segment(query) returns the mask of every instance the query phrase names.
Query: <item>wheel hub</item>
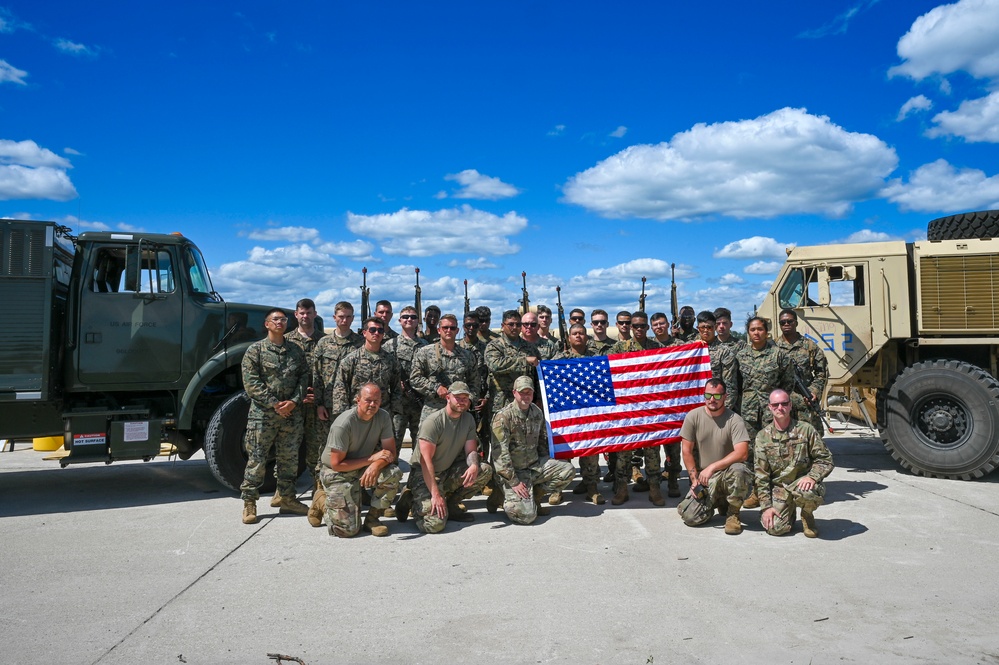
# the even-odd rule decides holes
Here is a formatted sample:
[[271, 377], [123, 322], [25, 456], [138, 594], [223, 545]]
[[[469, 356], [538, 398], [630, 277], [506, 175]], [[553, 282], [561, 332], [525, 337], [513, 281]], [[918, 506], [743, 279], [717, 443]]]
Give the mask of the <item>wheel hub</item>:
[[948, 397], [935, 397], [924, 401], [917, 409], [917, 416], [914, 420], [922, 434], [935, 443], [946, 445], [957, 442], [967, 435], [969, 424], [967, 412], [961, 404]]

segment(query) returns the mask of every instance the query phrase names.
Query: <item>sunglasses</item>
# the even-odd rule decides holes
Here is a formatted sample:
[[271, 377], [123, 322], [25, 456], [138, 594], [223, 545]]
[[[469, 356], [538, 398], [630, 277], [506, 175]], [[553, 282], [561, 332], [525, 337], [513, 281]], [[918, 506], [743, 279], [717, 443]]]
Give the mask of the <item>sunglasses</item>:
[[384, 334], [384, 328], [374, 327], [368, 327], [365, 331], [371, 334]]
[[635, 329], [639, 329], [643, 330], [649, 328], [649, 324], [631, 324], [631, 327]]
[[725, 394], [724, 392], [720, 393], [713, 393], [705, 392], [704, 396], [706, 400], [720, 400], [724, 398]]
[[440, 330], [449, 331], [454, 331], [458, 330], [458, 326], [452, 326], [440, 326]]
[[535, 322], [528, 322], [524, 323], [521, 323], [522, 327], [538, 327], [539, 324]]
[[628, 321], [616, 321], [617, 325], [622, 326], [630, 326], [632, 322]]
[[790, 325], [796, 323], [796, 320], [792, 319], [785, 319], [779, 321], [780, 325]]
[[608, 325], [608, 320], [591, 320], [591, 325], [595, 326], [599, 325], [603, 325], [604, 326]]
[[412, 315], [414, 314], [405, 315], [405, 314], [398, 317], [402, 320], [411, 320], [416, 319], [419, 317], [416, 315]]
[[768, 405], [772, 408], [785, 408], [789, 407], [790, 403], [790, 401], [781, 401], [783, 402], [771, 403]]
[[582, 317], [570, 317], [570, 321], [573, 322], [584, 322], [586, 318]]

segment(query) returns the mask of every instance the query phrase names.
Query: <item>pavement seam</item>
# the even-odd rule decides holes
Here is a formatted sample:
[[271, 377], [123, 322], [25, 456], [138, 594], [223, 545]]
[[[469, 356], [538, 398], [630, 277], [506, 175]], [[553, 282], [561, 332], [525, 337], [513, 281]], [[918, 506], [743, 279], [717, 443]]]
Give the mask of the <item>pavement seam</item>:
[[97, 665], [171, 604], [211, 573], [222, 563], [238, 551], [256, 535], [272, 522], [273, 518], [264, 522], [242, 541], [190, 583], [165, 602], [144, 620], [130, 631], [103, 654], [93, 661], [92, 665]]

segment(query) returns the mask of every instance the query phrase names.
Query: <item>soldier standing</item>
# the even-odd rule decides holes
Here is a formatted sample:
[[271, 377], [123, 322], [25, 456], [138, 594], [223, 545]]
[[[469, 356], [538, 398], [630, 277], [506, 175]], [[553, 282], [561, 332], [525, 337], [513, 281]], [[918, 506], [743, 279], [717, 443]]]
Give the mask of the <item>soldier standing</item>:
[[441, 313], [440, 308], [436, 305], [430, 305], [425, 308], [424, 317], [424, 321], [425, 325], [423, 333], [418, 336], [428, 343], [436, 342], [439, 336], [438, 329]]
[[[796, 312], [790, 308], [781, 310], [778, 319], [782, 335], [777, 341], [777, 346], [785, 351], [792, 359], [802, 380], [809, 390], [811, 399], [817, 403], [821, 401], [829, 375], [827, 361], [825, 354], [814, 341], [802, 335], [797, 331], [798, 319]], [[810, 409], [800, 394], [796, 391], [791, 394], [799, 419], [808, 421], [819, 432], [824, 431], [821, 417]]]
[[607, 335], [609, 320], [607, 312], [601, 309], [595, 309], [591, 314], [591, 325], [593, 332], [593, 337], [592, 341], [596, 351], [596, 355], [606, 355], [616, 342]]
[[393, 338], [399, 334], [390, 328], [390, 326], [393, 310], [391, 302], [387, 300], [378, 300], [376, 306], [374, 316], [378, 318], [383, 322], [385, 329], [384, 336], [384, 340], [388, 340]]
[[487, 344], [498, 335], [491, 330], [491, 309], [486, 306], [479, 306], [474, 310], [479, 319], [480, 324], [479, 327], [478, 337]]
[[280, 497], [279, 507], [281, 513], [306, 514], [309, 509], [295, 497], [295, 483], [298, 473], [299, 450], [303, 436], [303, 419], [301, 407], [306, 397], [308, 367], [304, 351], [294, 344], [286, 342], [284, 335], [288, 319], [283, 309], [273, 308], [265, 314], [264, 321], [267, 337], [250, 345], [242, 360], [241, 366], [243, 383], [250, 402], [244, 445], [248, 455], [248, 459], [241, 488], [241, 496], [244, 502], [242, 520], [245, 525], [257, 523], [256, 502], [259, 497], [259, 488], [265, 477], [267, 456], [271, 449], [275, 449], [277, 486]]
[[[476, 385], [480, 378], [480, 370], [472, 353], [456, 344], [456, 338], [458, 327], [456, 315], [448, 313], [442, 316], [438, 327], [439, 341], [421, 348], [414, 357], [409, 379], [413, 388], [424, 397], [424, 404], [421, 415], [421, 421], [446, 405], [449, 386], [459, 381], [471, 386]], [[479, 394], [471, 393], [473, 403], [478, 404]]]
[[478, 316], [473, 310], [466, 314], [463, 321], [464, 336], [456, 343], [462, 348], [468, 351], [473, 355], [478, 374], [478, 378], [476, 382], [469, 385], [472, 391], [480, 397], [478, 403], [473, 403], [471, 409], [476, 420], [479, 443], [479, 448], [484, 459], [488, 459], [489, 445], [490, 441], [489, 424], [491, 417], [491, 405], [488, 398], [488, 369], [485, 364], [485, 353], [486, 343], [478, 337], [478, 333], [480, 326]]
[[713, 311], [716, 321], [716, 332], [717, 338], [721, 344], [728, 346], [734, 346], [738, 345], [742, 342], [731, 334], [732, 323], [731, 312], [728, 308], [720, 307]]
[[522, 339], [535, 346], [539, 352], [539, 358], [542, 360], [549, 360], [555, 357], [558, 352], [560, 347], [559, 342], [552, 338], [544, 338], [539, 335], [539, 315], [529, 311], [521, 316], [521, 324], [522, 330], [521, 335]]
[[833, 468], [832, 456], [818, 432], [810, 424], [792, 419], [789, 394], [782, 390], [774, 390], [769, 397], [769, 407], [773, 413], [773, 421], [761, 430], [755, 442], [755, 482], [761, 508], [761, 523], [770, 535], [784, 535], [792, 530], [795, 519], [795, 509], [800, 506], [804, 536], [811, 538], [818, 537], [818, 532], [814, 518], [814, 510], [823, 503], [825, 491], [822, 480], [830, 474]]
[[668, 347], [684, 343], [675, 338], [670, 334], [670, 330], [668, 318], [666, 314], [662, 312], [655, 312], [651, 318], [650, 323], [654, 336], [655, 340], [662, 347]]
[[335, 305], [335, 317], [336, 326], [333, 332], [320, 339], [315, 348], [312, 370], [317, 414], [324, 442], [328, 435], [330, 424], [340, 412], [333, 412], [333, 389], [342, 359], [351, 352], [364, 344], [364, 338], [353, 330], [354, 311], [350, 302], [342, 301]]
[[[318, 488], [318, 476], [317, 465], [320, 452], [325, 443], [326, 431], [318, 419], [312, 370], [315, 356], [315, 348], [324, 335], [315, 325], [317, 314], [314, 301], [304, 297], [296, 305], [295, 317], [298, 323], [296, 329], [285, 334], [285, 339], [299, 346], [306, 355], [309, 370], [307, 374], [307, 393], [302, 408], [304, 419], [304, 439], [306, 468], [313, 477], [314, 488]], [[271, 507], [278, 507], [281, 501], [280, 494], [276, 492], [270, 503]]]
[[628, 341], [631, 337], [631, 312], [623, 310], [618, 312], [616, 318], [616, 325], [618, 333], [618, 341]]
[[332, 403], [334, 412], [338, 414], [348, 409], [350, 404], [354, 403], [361, 387], [367, 383], [375, 383], [381, 390], [381, 403], [389, 413], [394, 412], [398, 394], [401, 390], [401, 373], [397, 359], [381, 347], [386, 328], [382, 320], [376, 316], [372, 316], [362, 323], [364, 345], [347, 355], [341, 362], [336, 381], [333, 387]]
[[390, 354], [394, 355], [399, 364], [401, 379], [398, 398], [396, 400], [392, 417], [397, 450], [401, 450], [406, 431], [410, 431], [411, 441], [415, 444], [424, 401], [422, 395], [413, 389], [409, 379], [414, 357], [418, 350], [427, 345], [426, 341], [416, 335], [420, 315], [413, 306], [404, 306], [400, 312], [399, 319], [401, 331], [396, 337], [383, 343], [382, 348]]
[[537, 348], [520, 337], [521, 325], [521, 316], [517, 310], [506, 310], [503, 315], [502, 332], [486, 345], [485, 361], [489, 371], [490, 394], [493, 404], [493, 413], [497, 413], [510, 402], [514, 382], [518, 377], [523, 376], [533, 379], [540, 360], [540, 354]]
[[[573, 494], [585, 494], [587, 498], [595, 504], [600, 505], [605, 503], [605, 499], [598, 489], [597, 484], [600, 477], [599, 471], [599, 455], [589, 455], [578, 458], [580, 467], [581, 481], [573, 490]], [[568, 333], [569, 341], [569, 349], [560, 353], [556, 359], [590, 357], [597, 355], [594, 346], [588, 343], [585, 325], [581, 323], [575, 323], [570, 326]], [[549, 497], [549, 503], [554, 506], [561, 502], [560, 497]], [[560, 500], [554, 502], [552, 498]]]
[[683, 343], [694, 341], [698, 340], [698, 332], [695, 327], [695, 314], [692, 306], [682, 306], [679, 312], [679, 317], [678, 326], [672, 329], [672, 335]]

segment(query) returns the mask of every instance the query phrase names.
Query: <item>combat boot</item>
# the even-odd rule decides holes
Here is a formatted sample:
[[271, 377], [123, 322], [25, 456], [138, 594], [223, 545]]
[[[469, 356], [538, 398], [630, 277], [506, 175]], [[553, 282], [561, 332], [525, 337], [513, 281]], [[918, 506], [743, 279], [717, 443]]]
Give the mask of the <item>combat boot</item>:
[[412, 493], [409, 487], [404, 488], [399, 497], [395, 509], [395, 516], [398, 521], [403, 522], [407, 521], [411, 513], [412, 501]]
[[679, 474], [675, 472], [670, 472], [667, 479], [668, 487], [667, 495], [672, 498], [680, 497], [681, 495], [678, 479]]
[[649, 484], [643, 476], [640, 468], [636, 466], [632, 466], [632, 474], [631, 478], [634, 484], [633, 491], [640, 492], [644, 492], [649, 490]]
[[609, 483], [615, 481], [615, 472], [613, 468], [609, 468], [608, 472], [603, 476], [602, 480]]
[[486, 506], [487, 512], [494, 513], [503, 506], [504, 500], [504, 491], [498, 487], [494, 487], [492, 493], [487, 497]]
[[455, 500], [448, 499], [447, 502], [448, 521], [454, 521], [464, 523], [466, 523], [474, 521], [474, 516], [467, 511], [463, 504]]
[[389, 535], [388, 527], [378, 521], [382, 510], [374, 508], [369, 508], [365, 519], [362, 525], [362, 529], [377, 537], [383, 537]]
[[542, 485], [534, 486], [533, 493], [533, 497], [536, 509], [536, 514], [539, 516], [545, 516], [550, 515], [550, 508], [542, 506], [541, 503], [544, 497], [544, 491]]
[[810, 511], [803, 509], [801, 511], [801, 517], [804, 535], [809, 538], [817, 538], [819, 534], [815, 523], [814, 514]]
[[742, 533], [743, 529], [740, 519], [740, 508], [730, 504], [728, 508], [724, 531], [727, 535], [737, 535]]
[[755, 491], [744, 501], [742, 507], [744, 508], [751, 509], [758, 508], [760, 504], [759, 499]]
[[322, 527], [326, 504], [326, 494], [321, 486], [319, 489], [315, 490], [313, 500], [309, 508], [307, 518], [310, 525], [314, 527]]
[[599, 491], [595, 483], [587, 483], [584, 488], [584, 492], [589, 500], [596, 505], [601, 505], [605, 503], [605, 498]]
[[552, 506], [561, 504], [563, 501], [562, 491], [552, 492], [548, 499], [548, 503]]
[[382, 516], [386, 518], [392, 518], [397, 516], [395, 509], [390, 505], [382, 510]]
[[242, 523], [247, 524], [254, 524], [258, 522], [256, 501], [244, 500], [244, 506], [242, 516]]
[[576, 495], [582, 495], [587, 494], [588, 485], [584, 482], [581, 481], [573, 488], [572, 493]]
[[629, 492], [626, 484], [622, 482], [617, 487], [614, 495], [611, 501], [612, 505], [621, 505], [629, 500]]
[[280, 507], [281, 501], [281, 496], [279, 492], [275, 489], [275, 494], [270, 500], [270, 507], [276, 508]]
[[654, 482], [649, 485], [649, 499], [651, 503], [656, 506], [665, 506], [666, 502], [662, 494], [659, 482]]
[[288, 497], [282, 497], [279, 503], [279, 513], [284, 514], [307, 515], [310, 508], [293, 496]]
[[487, 484], [487, 485], [483, 487], [481, 493], [482, 495], [487, 497], [491, 496], [494, 490], [491, 486]]

